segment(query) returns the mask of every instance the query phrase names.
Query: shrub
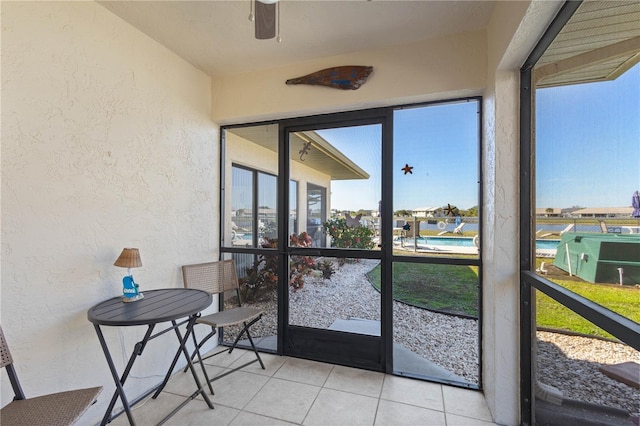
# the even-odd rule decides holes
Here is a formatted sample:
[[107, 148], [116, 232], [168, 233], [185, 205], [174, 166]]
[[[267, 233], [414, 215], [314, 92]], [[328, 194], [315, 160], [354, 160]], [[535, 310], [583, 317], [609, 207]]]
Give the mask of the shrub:
[[[256, 259], [251, 267], [245, 268], [246, 275], [239, 280], [241, 287], [241, 294], [244, 302], [255, 302], [268, 300], [277, 288], [278, 277], [277, 274], [277, 255], [258, 255]], [[263, 248], [277, 248], [277, 239], [269, 239], [265, 238], [265, 243], [261, 244]]]
[[[289, 285], [295, 290], [302, 288], [304, 284], [304, 276], [311, 274], [316, 267], [316, 263], [315, 258], [308, 256], [303, 256], [297, 255], [295, 256], [291, 256], [290, 263]], [[300, 247], [311, 247], [313, 241], [310, 235], [303, 231], [300, 235], [292, 234], [290, 238], [291, 246]]]
[[341, 248], [372, 249], [376, 246], [373, 241], [374, 233], [370, 228], [363, 226], [359, 226], [351, 227], [347, 226], [346, 219], [342, 218], [337, 218], [326, 221], [323, 225], [325, 233], [330, 234], [332, 247]]
[[317, 269], [321, 271], [324, 279], [330, 279], [333, 273], [335, 272], [334, 267], [332, 262], [328, 260], [324, 260], [324, 261], [318, 263], [317, 268]]
[[[323, 223], [324, 232], [331, 236], [331, 246], [338, 248], [372, 249], [376, 246], [373, 240], [374, 235], [374, 231], [367, 227], [361, 225], [352, 227], [348, 226], [345, 218], [334, 218]], [[338, 262], [340, 266], [349, 261], [349, 259], [340, 258]]]
[[[277, 288], [278, 278], [278, 266], [277, 255], [258, 255], [252, 266], [245, 269], [246, 275], [240, 281], [242, 287], [241, 292], [244, 301], [249, 302], [263, 301], [268, 299], [274, 292]], [[297, 255], [291, 257], [289, 264], [289, 285], [296, 291], [304, 286], [304, 276], [311, 274], [316, 267], [316, 262], [313, 257]], [[305, 232], [298, 235], [292, 234], [290, 238], [291, 246], [300, 247], [311, 247], [312, 243], [311, 237]], [[277, 239], [271, 239], [265, 238], [265, 242], [261, 247], [268, 248], [277, 248]]]

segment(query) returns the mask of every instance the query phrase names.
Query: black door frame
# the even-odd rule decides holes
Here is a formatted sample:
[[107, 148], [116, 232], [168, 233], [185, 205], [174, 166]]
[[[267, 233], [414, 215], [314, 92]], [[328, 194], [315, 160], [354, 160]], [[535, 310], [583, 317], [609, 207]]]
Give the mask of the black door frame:
[[535, 355], [533, 342], [536, 337], [535, 302], [535, 291], [541, 291], [559, 304], [573, 311], [636, 350], [640, 350], [640, 326], [635, 322], [570, 291], [535, 273], [535, 207], [534, 203], [535, 185], [535, 124], [533, 119], [535, 90], [533, 79], [533, 69], [546, 50], [581, 5], [581, 1], [566, 1], [558, 12], [520, 70], [520, 254], [520, 425], [535, 425], [536, 400], [535, 389], [536, 378], [534, 372]]
[[[316, 247], [312, 249], [289, 247], [286, 228], [279, 224], [278, 248], [279, 270], [288, 271], [288, 255], [306, 255], [340, 257], [352, 257], [374, 259], [381, 259], [382, 284], [380, 313], [381, 317], [381, 336], [373, 336], [297, 326], [288, 324], [289, 310], [288, 274], [279, 274], [278, 313], [278, 351], [285, 355], [376, 371], [391, 371], [392, 362], [391, 339], [392, 310], [391, 295], [390, 277], [391, 233], [391, 221], [383, 221], [381, 232], [381, 244], [380, 251], [352, 250]], [[393, 108], [382, 108], [362, 111], [348, 112], [282, 120], [279, 127], [279, 186], [278, 211], [285, 212], [289, 209], [289, 187], [287, 183], [290, 179], [289, 162], [290, 155], [289, 134], [294, 132], [366, 125], [381, 125], [382, 129], [382, 180], [381, 199], [392, 199], [391, 176], [392, 132]], [[286, 221], [286, 215], [279, 215], [280, 222]], [[382, 212], [383, 217], [391, 217], [389, 213]], [[389, 204], [388, 211], [393, 207]]]
[[[393, 323], [392, 268], [393, 262], [411, 262], [459, 265], [475, 265], [482, 269], [482, 257], [472, 260], [434, 257], [415, 259], [404, 256], [393, 256], [393, 220], [382, 220], [381, 230], [380, 253], [364, 250], [326, 249], [309, 249], [288, 247], [288, 225], [286, 215], [278, 215], [278, 247], [274, 249], [220, 247], [221, 255], [237, 253], [278, 255], [278, 270], [288, 271], [288, 255], [323, 255], [345, 257], [376, 258], [381, 260], [381, 337], [369, 336], [300, 327], [285, 327], [285, 322], [289, 315], [288, 304], [288, 284], [282, 275], [278, 287], [278, 316], [277, 355], [287, 355], [394, 374], [393, 353]], [[288, 211], [290, 188], [289, 158], [290, 154], [288, 135], [291, 131], [313, 130], [374, 124], [382, 124], [382, 169], [381, 196], [383, 200], [393, 200], [393, 119], [395, 111], [410, 108], [469, 101], [478, 102], [479, 186], [478, 200], [479, 232], [482, 245], [482, 217], [483, 213], [482, 198], [482, 96], [472, 96], [419, 103], [295, 118], [221, 126], [220, 178], [222, 183], [220, 203], [221, 209], [220, 235], [224, 235], [224, 198], [225, 130], [249, 126], [278, 124], [278, 212]], [[479, 331], [478, 338], [479, 386], [462, 386], [482, 390], [482, 273], [479, 279]], [[393, 217], [393, 202], [381, 202], [381, 217]], [[290, 332], [301, 345], [286, 347], [285, 343], [290, 341]], [[338, 348], [329, 357], [322, 354], [325, 349], [333, 346]], [[356, 336], [359, 345], [350, 344]], [[397, 373], [421, 379], [426, 377]], [[461, 383], [449, 383], [458, 387]], [[447, 381], [434, 380], [443, 383]]]

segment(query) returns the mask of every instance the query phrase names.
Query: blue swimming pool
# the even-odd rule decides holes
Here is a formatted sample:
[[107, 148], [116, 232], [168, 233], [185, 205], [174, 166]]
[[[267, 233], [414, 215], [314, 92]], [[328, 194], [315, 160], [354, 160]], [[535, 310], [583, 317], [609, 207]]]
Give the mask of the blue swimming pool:
[[536, 240], [536, 249], [557, 249], [558, 246], [560, 242], [560, 240]]
[[[473, 238], [471, 237], [444, 237], [430, 236], [428, 237], [419, 237], [416, 242], [420, 245], [453, 246], [464, 247], [474, 247]], [[549, 250], [557, 249], [560, 240], [544, 240], [538, 239], [536, 242], [536, 249], [551, 249]], [[238, 234], [238, 238], [245, 240], [252, 240], [252, 233]], [[412, 242], [414, 238], [409, 238], [404, 241]]]
[[[425, 245], [451, 246], [474, 247], [473, 238], [461, 237], [421, 237], [417, 239], [418, 244]], [[557, 249], [560, 240], [536, 240], [536, 249]], [[408, 241], [412, 241], [411, 237]]]
[[[474, 247], [473, 238], [455, 237], [421, 237], [417, 239], [418, 244], [427, 245], [452, 246]], [[407, 240], [412, 241], [412, 239], [410, 238]]]

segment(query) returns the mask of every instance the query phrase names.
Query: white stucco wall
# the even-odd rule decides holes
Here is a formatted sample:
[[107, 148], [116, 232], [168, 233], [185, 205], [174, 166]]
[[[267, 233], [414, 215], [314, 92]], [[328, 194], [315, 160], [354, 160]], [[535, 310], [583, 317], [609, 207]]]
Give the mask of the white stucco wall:
[[[475, 31], [398, 47], [359, 52], [316, 60], [296, 65], [214, 79], [212, 86], [212, 117], [220, 124], [238, 123], [366, 108], [481, 94], [486, 82], [487, 59], [485, 31]], [[341, 65], [370, 65], [375, 68], [365, 85], [354, 91], [304, 85], [286, 86], [285, 81], [290, 78], [297, 77], [326, 68]]]
[[[1, 322], [12, 348], [25, 391], [30, 395], [82, 386], [105, 385], [105, 393], [86, 417], [98, 421], [114, 388], [86, 310], [93, 304], [120, 293], [121, 270], [111, 265], [124, 245], [140, 247], [144, 267], [133, 271], [143, 289], [180, 286], [179, 264], [214, 258], [218, 247], [218, 128], [210, 119], [226, 124], [481, 94], [485, 95], [484, 142], [484, 292], [483, 359], [485, 394], [496, 423], [518, 424], [518, 278], [517, 69], [543, 31], [560, 2], [498, 2], [489, 30], [456, 35], [400, 48], [368, 51], [214, 81], [93, 2], [0, 2], [2, 17], [2, 253]], [[284, 85], [284, 81], [322, 68], [353, 63], [375, 66], [368, 83], [355, 92], [317, 87]], [[128, 384], [134, 394], [158, 382], [159, 368], [172, 354], [147, 351], [147, 362], [138, 363]], [[130, 349], [143, 330], [106, 330], [119, 369], [125, 361], [120, 345]], [[10, 399], [7, 381], [2, 378], [2, 406]]]
[[500, 424], [515, 425], [519, 423], [519, 288], [519, 251], [518, 172], [519, 157], [518, 142], [519, 75], [516, 71], [495, 76], [495, 84], [487, 93], [485, 100], [485, 141], [484, 176], [483, 257], [483, 380], [486, 399], [495, 421]]
[[[77, 387], [103, 385], [106, 390], [82, 420], [84, 424], [95, 423], [102, 416], [114, 386], [92, 325], [86, 319], [87, 308], [105, 299], [121, 294], [121, 279], [125, 271], [112, 265], [124, 246], [139, 247], [144, 267], [132, 271], [143, 290], [182, 286], [179, 264], [216, 258], [218, 242], [218, 129], [210, 119], [210, 78], [93, 2], [1, 2], [2, 21], [2, 147], [2, 253], [1, 322], [15, 359], [22, 385], [28, 396]], [[175, 335], [168, 334], [151, 343], [126, 385], [133, 396], [159, 382], [175, 347]], [[105, 335], [113, 351], [114, 359], [121, 371], [126, 355], [145, 330], [139, 327], [124, 330], [106, 327]], [[2, 375], [2, 406], [12, 398], [8, 382]]]
[[483, 261], [483, 379], [485, 396], [493, 417], [498, 424], [515, 425], [520, 424], [519, 287], [519, 196], [519, 135], [520, 81], [519, 70], [558, 9], [560, 2], [529, 2], [501, 2], [496, 5], [488, 31], [488, 76], [487, 87], [484, 97], [483, 204], [484, 208], [483, 225], [484, 237], [482, 257]]

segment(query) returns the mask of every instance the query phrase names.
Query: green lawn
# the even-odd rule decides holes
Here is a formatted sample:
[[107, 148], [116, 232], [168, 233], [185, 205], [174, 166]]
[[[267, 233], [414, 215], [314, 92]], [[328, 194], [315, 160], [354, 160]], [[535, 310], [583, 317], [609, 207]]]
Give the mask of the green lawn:
[[[479, 302], [477, 267], [434, 264], [417, 264], [396, 262], [393, 269], [393, 295], [394, 299], [416, 306], [439, 311], [476, 317], [478, 316], [478, 300]], [[380, 289], [380, 265], [369, 272], [368, 277], [376, 288]]]
[[[598, 284], [593, 284], [580, 281], [551, 278], [552, 281], [570, 290], [636, 322], [640, 322], [640, 289], [635, 287]], [[585, 334], [611, 338], [612, 336], [563, 306], [539, 291], [536, 291], [537, 326], [564, 329]]]
[[[476, 267], [452, 265], [430, 264], [417, 264], [398, 262], [393, 265], [393, 298], [399, 301], [427, 309], [476, 317], [478, 316], [478, 279]], [[640, 323], [640, 288], [628, 286], [593, 284], [574, 279], [547, 276], [550, 280], [611, 310]], [[537, 326], [568, 330], [589, 335], [612, 337], [607, 333], [548, 297], [538, 290], [536, 294], [537, 305]], [[374, 286], [380, 289], [380, 265], [367, 274]]]

